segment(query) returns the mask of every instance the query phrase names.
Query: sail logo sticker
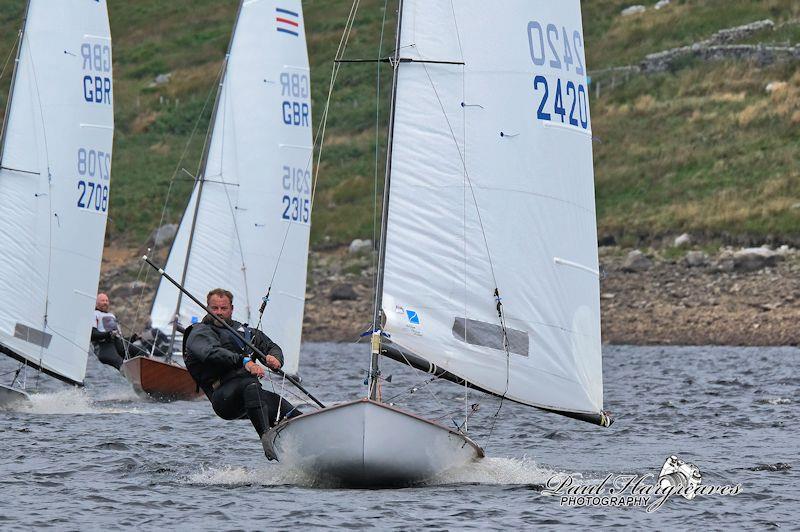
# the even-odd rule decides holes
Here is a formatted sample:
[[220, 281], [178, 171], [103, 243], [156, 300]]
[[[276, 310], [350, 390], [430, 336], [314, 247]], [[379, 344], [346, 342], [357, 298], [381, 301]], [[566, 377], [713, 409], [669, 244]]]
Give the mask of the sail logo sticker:
[[406, 310], [407, 320], [408, 318], [409, 323], [413, 324], [414, 325], [419, 325], [420, 321], [419, 316], [416, 311], [410, 310]]
[[289, 34], [296, 37], [299, 36], [298, 30], [299, 26], [299, 13], [278, 7], [276, 9], [277, 14], [276, 19], [277, 24], [276, 26], [277, 32]]

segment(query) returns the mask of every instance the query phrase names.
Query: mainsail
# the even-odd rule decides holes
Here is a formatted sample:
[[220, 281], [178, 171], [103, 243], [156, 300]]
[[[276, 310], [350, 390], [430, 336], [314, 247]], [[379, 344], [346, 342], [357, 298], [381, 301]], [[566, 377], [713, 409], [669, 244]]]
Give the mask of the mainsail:
[[112, 62], [110, 33], [106, 1], [64, 0], [30, 0], [21, 38], [3, 133], [0, 179], [0, 200], [4, 206], [0, 220], [0, 290], [7, 303], [0, 308], [0, 351], [59, 379], [81, 385], [85, 375], [93, 310], [98, 283], [109, 199], [113, 122]]
[[[188, 290], [202, 298], [211, 288], [224, 287], [234, 294], [234, 319], [255, 325], [264, 294], [273, 285], [263, 322], [265, 332], [284, 349], [286, 372], [297, 372], [304, 304], [311, 207], [311, 157], [312, 153], [310, 75], [300, 0], [259, 0], [242, 2], [218, 95], [208, 152], [170, 252], [165, 271], [181, 281]], [[176, 288], [162, 279], [151, 312], [152, 325], [170, 332], [180, 295]], [[203, 310], [186, 298], [180, 298], [179, 321], [186, 325], [203, 317]]]
[[400, 59], [396, 89], [382, 302], [386, 330], [394, 345], [481, 389], [521, 403], [604, 424], [598, 270], [590, 120], [579, 0], [505, 0], [501, 9], [478, 0], [442, 1], [404, 0], [400, 14]]

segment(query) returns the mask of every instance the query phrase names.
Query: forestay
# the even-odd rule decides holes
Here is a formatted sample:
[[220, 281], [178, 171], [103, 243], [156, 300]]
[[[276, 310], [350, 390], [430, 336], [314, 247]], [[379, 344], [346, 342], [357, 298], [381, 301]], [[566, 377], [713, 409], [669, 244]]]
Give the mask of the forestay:
[[[405, 0], [402, 8], [400, 62], [397, 85], [382, 307], [387, 319], [385, 327], [393, 342], [481, 388], [522, 403], [568, 413], [599, 414], [603, 407], [598, 268], [590, 124], [579, 0], [504, 0], [501, 8], [479, 0], [443, 1]], [[495, 296], [496, 287], [501, 298], [505, 333], [499, 316]]]
[[0, 308], [0, 350], [62, 380], [79, 384], [84, 380], [108, 208], [113, 127], [113, 97], [111, 44], [106, 2], [79, 0], [30, 0], [4, 130], [0, 176], [0, 202], [4, 205], [0, 222], [0, 289], [7, 303]]
[[[220, 90], [206, 163], [186, 209], [164, 270], [180, 281], [188, 253], [185, 287], [203, 300], [210, 289], [223, 286], [234, 294], [234, 319], [255, 325], [262, 299], [276, 271], [262, 329], [284, 349], [286, 372], [297, 372], [304, 303], [311, 203], [311, 130], [309, 68], [300, 0], [242, 2]], [[177, 289], [162, 279], [150, 314], [154, 325], [169, 332], [179, 296]], [[184, 325], [203, 318], [203, 310], [186, 298], [181, 299], [179, 318]], [[189, 246], [196, 207], [197, 219]]]

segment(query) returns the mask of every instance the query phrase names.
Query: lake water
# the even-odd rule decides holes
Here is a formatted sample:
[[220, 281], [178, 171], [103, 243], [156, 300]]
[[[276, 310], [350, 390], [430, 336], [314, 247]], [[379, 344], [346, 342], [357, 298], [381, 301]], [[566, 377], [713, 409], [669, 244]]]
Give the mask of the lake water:
[[[0, 411], [0, 529], [23, 530], [48, 526], [67, 529], [143, 528], [202, 529], [376, 528], [381, 529], [500, 529], [567, 526], [584, 528], [599, 525], [693, 528], [797, 528], [800, 523], [800, 436], [800, 350], [795, 348], [617, 347], [604, 347], [605, 407], [616, 415], [616, 424], [606, 429], [505, 402], [489, 435], [500, 400], [472, 392], [466, 401], [482, 405], [469, 422], [471, 437], [484, 448], [489, 458], [420, 487], [389, 490], [325, 489], [300, 483], [293, 471], [266, 461], [249, 421], [226, 422], [215, 417], [207, 401], [164, 404], [140, 400], [116, 371], [90, 358], [85, 390], [75, 390], [42, 375], [31, 406], [14, 411]], [[665, 459], [672, 454], [697, 465], [706, 485], [742, 485], [739, 495], [700, 495], [690, 501], [674, 495], [657, 511], [647, 512], [645, 507], [561, 507], [560, 497], [541, 493], [550, 476], [571, 474], [576, 483], [598, 484], [610, 474], [657, 475]], [[304, 344], [302, 370], [305, 385], [323, 401], [336, 402], [363, 396], [367, 345]], [[384, 399], [400, 393], [395, 403], [451, 425], [450, 414], [463, 421], [464, 389], [444, 381], [425, 384], [426, 376], [387, 360], [383, 374], [393, 373], [393, 382], [384, 387]], [[3, 356], [0, 375], [15, 369], [15, 363]], [[35, 388], [36, 375], [28, 375], [28, 390]], [[0, 377], [8, 385], [10, 375]]]

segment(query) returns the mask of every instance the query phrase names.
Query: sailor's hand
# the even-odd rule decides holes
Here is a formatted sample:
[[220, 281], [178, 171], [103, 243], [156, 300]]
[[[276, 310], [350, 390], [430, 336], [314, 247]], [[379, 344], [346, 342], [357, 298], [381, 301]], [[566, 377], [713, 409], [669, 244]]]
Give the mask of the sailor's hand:
[[267, 355], [266, 358], [266, 364], [270, 369], [275, 370], [280, 369], [281, 365], [280, 361], [275, 357], [271, 355]]
[[244, 366], [247, 371], [253, 375], [259, 377], [259, 378], [264, 376], [265, 372], [264, 368], [252, 361], [250, 361]]

